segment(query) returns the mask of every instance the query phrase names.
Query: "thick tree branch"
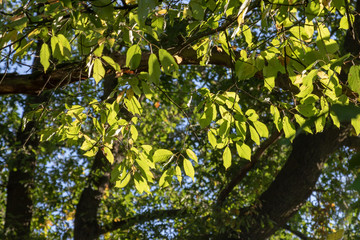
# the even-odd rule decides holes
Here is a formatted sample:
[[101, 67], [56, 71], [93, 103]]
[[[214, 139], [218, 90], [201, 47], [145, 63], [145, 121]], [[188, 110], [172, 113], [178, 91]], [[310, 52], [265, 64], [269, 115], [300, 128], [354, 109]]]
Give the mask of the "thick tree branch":
[[[54, 70], [48, 73], [36, 72], [32, 74], [23, 75], [13, 74], [0, 74], [0, 79], [3, 79], [0, 85], [0, 94], [16, 94], [20, 93], [29, 94], [38, 94], [47, 89], [54, 89], [66, 85], [70, 83], [87, 79], [87, 72], [82, 72], [81, 70], [80, 63], [67, 63], [59, 66]], [[210, 59], [209, 64], [220, 65], [220, 66], [231, 67], [232, 63], [230, 56], [223, 52], [216, 51], [214, 47]], [[181, 65], [195, 64], [199, 64], [201, 59], [197, 58], [196, 51], [191, 48], [187, 48], [181, 52], [178, 56], [182, 58]], [[143, 53], [142, 56], [140, 65], [137, 71], [147, 71], [150, 53]], [[118, 53], [112, 54], [112, 58], [121, 66], [124, 67], [126, 62], [126, 56]]]
[[323, 166], [329, 155], [335, 151], [339, 146], [343, 144], [352, 127], [348, 126], [340, 129], [334, 128], [327, 128], [324, 132], [313, 135], [300, 134], [295, 139], [292, 145], [293, 149], [287, 161], [284, 166], [270, 186], [260, 197], [259, 201], [249, 209], [242, 209], [240, 218], [244, 214], [250, 214], [255, 220], [252, 225], [244, 230], [241, 235], [241, 239], [265, 239], [273, 234], [278, 228], [283, 226], [298, 210], [310, 195], [321, 173]]
[[183, 218], [189, 216], [188, 212], [184, 209], [172, 209], [170, 210], [160, 210], [152, 211], [137, 215], [133, 217], [125, 219], [118, 221], [113, 221], [112, 223], [105, 225], [101, 227], [100, 234], [104, 234], [110, 232], [120, 229], [126, 229], [138, 224], [140, 224], [154, 220], [164, 219], [171, 218]]

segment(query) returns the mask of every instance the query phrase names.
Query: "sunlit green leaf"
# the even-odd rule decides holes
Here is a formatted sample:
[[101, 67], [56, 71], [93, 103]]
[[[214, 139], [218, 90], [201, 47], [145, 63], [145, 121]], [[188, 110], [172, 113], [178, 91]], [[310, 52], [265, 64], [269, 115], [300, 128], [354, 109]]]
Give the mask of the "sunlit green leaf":
[[238, 155], [243, 158], [248, 160], [251, 161], [251, 148], [247, 145], [244, 143], [236, 143], [236, 147]]
[[193, 165], [192, 165], [191, 161], [185, 158], [184, 157], [183, 164], [184, 170], [186, 175], [192, 178], [193, 182], [194, 180], [194, 174], [195, 174]]
[[139, 66], [141, 59], [141, 50], [139, 46], [137, 45], [132, 45], [128, 50], [126, 54], [126, 66], [130, 68], [131, 69], [135, 69]]
[[49, 60], [51, 55], [49, 46], [45, 43], [43, 43], [40, 51], [40, 61], [44, 68], [44, 73], [49, 68], [50, 64]]
[[160, 74], [161, 74], [160, 65], [157, 58], [155, 54], [151, 54], [148, 61], [149, 74], [149, 78], [150, 82], [152, 82], [156, 84], [159, 84]]
[[105, 156], [112, 165], [114, 162], [114, 157], [112, 152], [110, 148], [106, 147], [105, 147], [102, 149]]
[[169, 52], [164, 49], [160, 49], [159, 52], [159, 56], [161, 64], [165, 73], [166, 74], [172, 76], [176, 78], [178, 76], [178, 72], [179, 68], [174, 58]]
[[231, 166], [232, 158], [231, 152], [229, 147], [227, 146], [224, 151], [223, 154], [223, 164], [225, 168], [226, 169], [227, 169]]
[[155, 151], [153, 157], [153, 161], [156, 162], [163, 162], [169, 160], [169, 159], [173, 154], [170, 150], [164, 149], [159, 149]]
[[189, 158], [194, 160], [194, 161], [198, 163], [198, 159], [195, 153], [190, 149], [186, 149], [186, 152]]
[[296, 132], [295, 128], [293, 124], [287, 116], [286, 115], [283, 119], [283, 128], [286, 139], [287, 138], [293, 139], [296, 133]]

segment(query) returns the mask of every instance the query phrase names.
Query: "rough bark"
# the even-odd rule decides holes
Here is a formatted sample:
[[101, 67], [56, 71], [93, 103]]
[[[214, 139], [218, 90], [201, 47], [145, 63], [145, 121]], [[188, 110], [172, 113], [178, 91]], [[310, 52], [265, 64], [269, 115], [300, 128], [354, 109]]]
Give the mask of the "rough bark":
[[[26, 124], [25, 129], [21, 129], [21, 125], [19, 128], [16, 135], [16, 142], [14, 148], [14, 153], [13, 158], [8, 160], [9, 170], [9, 176], [7, 186], [7, 199], [4, 232], [6, 239], [17, 239], [21, 240], [26, 239], [30, 239], [30, 227], [32, 218], [33, 204], [31, 196], [31, 192], [34, 182], [34, 176], [37, 158], [36, 153], [39, 143], [39, 138], [36, 133], [38, 128], [38, 121], [32, 120]], [[28, 103], [40, 103], [47, 99], [47, 96], [43, 96], [37, 97], [31, 96], [27, 98]], [[24, 113], [24, 117], [27, 112], [31, 110], [26, 107]]]
[[[31, 190], [33, 186], [35, 166], [36, 164], [36, 155], [32, 150], [36, 149], [38, 145], [38, 140], [35, 136], [29, 136], [34, 128], [34, 122], [29, 122], [24, 131], [19, 130], [17, 134], [18, 145], [16, 155], [9, 162], [9, 177], [7, 185], [7, 198], [4, 234], [5, 234], [6, 239], [29, 239], [30, 233], [30, 225], [32, 217], [33, 203], [31, 197]], [[28, 139], [27, 143], [24, 142]]]
[[[104, 194], [106, 189], [110, 186], [110, 174], [112, 166], [111, 165], [106, 158], [103, 153], [99, 150], [95, 157], [91, 170], [89, 178], [89, 185], [83, 190], [81, 194], [80, 199], [77, 205], [75, 217], [74, 238], [76, 240], [93, 240], [98, 239], [99, 235], [101, 234], [97, 216], [99, 207]], [[114, 144], [114, 152], [118, 151], [118, 144]]]
[[[54, 70], [50, 71], [46, 74], [38, 71], [34, 73], [25, 75], [11, 74], [0, 74], [0, 90], [0, 94], [17, 94], [21, 93], [28, 94], [38, 94], [47, 89], [55, 89], [70, 83], [84, 80], [84, 81], [88, 79], [87, 72], [81, 70], [81, 63], [65, 63], [60, 65]], [[213, 64], [228, 67], [232, 67], [232, 64], [230, 56], [223, 52], [216, 51], [214, 47], [209, 64]], [[177, 55], [182, 58], [181, 65], [196, 64], [200, 64], [200, 59], [197, 59], [196, 51], [191, 48], [187, 48]], [[143, 71], [148, 69], [148, 61], [150, 54], [145, 52], [142, 56], [140, 65], [136, 71]], [[124, 67], [126, 62], [126, 55], [115, 53], [111, 56], [120, 66]], [[175, 49], [171, 50], [169, 49], [170, 53], [174, 53]]]
[[[241, 213], [251, 214], [252, 218], [252, 223], [249, 228], [242, 229], [241, 239], [265, 239], [271, 236], [274, 232], [285, 224], [298, 210], [310, 195], [321, 173], [323, 166], [326, 161], [328, 156], [332, 153], [344, 142], [350, 131], [350, 127], [338, 129], [336, 128], [330, 128], [321, 133], [313, 135], [300, 134], [295, 139], [292, 145], [292, 151], [284, 166], [266, 191], [261, 196], [258, 202], [251, 209], [242, 209]], [[239, 217], [243, 217], [241, 214]]]

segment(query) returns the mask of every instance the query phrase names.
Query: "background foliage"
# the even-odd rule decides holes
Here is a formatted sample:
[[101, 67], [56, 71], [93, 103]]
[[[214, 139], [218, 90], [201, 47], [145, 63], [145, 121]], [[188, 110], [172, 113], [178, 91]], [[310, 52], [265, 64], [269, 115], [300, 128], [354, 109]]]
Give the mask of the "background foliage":
[[1, 110], [0, 172], [1, 236], [5, 239], [173, 239], [188, 239], [193, 237], [207, 239], [292, 239], [297, 238], [358, 239], [360, 179], [358, 175], [360, 164], [359, 148], [360, 110], [358, 106], [360, 90], [360, 1], [336, 0], [242, 0], [216, 1], [212, 0], [170, 1], [147, 0], [43, 1], [20, 1], [0, 0], [0, 30], [1, 72], [0, 76]]

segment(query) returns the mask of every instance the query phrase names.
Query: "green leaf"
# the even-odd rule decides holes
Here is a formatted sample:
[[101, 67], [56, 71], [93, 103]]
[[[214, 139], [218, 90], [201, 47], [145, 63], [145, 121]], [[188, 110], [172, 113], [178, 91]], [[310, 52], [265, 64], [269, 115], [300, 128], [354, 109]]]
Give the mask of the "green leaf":
[[217, 144], [217, 142], [216, 138], [210, 129], [207, 134], [208, 136], [209, 141], [212, 147], [215, 148]]
[[159, 56], [161, 64], [165, 73], [166, 74], [171, 76], [175, 78], [177, 78], [179, 69], [178, 65], [173, 57], [169, 52], [164, 49], [160, 49], [159, 52]]
[[192, 159], [197, 163], [198, 163], [198, 159], [195, 153], [190, 149], [186, 149], [186, 152], [189, 158]]
[[246, 136], [246, 130], [247, 130], [246, 126], [246, 122], [242, 121], [241, 122], [237, 121], [235, 121], [236, 132], [238, 137], [239, 137], [243, 140], [245, 140]]
[[125, 106], [127, 107], [128, 111], [130, 111], [132, 114], [137, 115], [141, 115], [142, 113], [142, 108], [139, 102], [136, 98], [137, 97], [132, 97], [130, 100], [127, 98], [124, 99]]
[[348, 81], [350, 89], [359, 94], [360, 94], [360, 66], [358, 65], [353, 65], [350, 69], [348, 76]]
[[247, 145], [244, 143], [236, 143], [236, 147], [238, 154], [240, 157], [248, 160], [251, 161], [251, 148]]
[[177, 178], [181, 186], [182, 179], [182, 175], [181, 170], [179, 166], [175, 166], [177, 167], [175, 169]]
[[219, 129], [219, 136], [222, 138], [226, 138], [228, 136], [230, 129], [230, 125], [229, 121], [228, 121], [224, 119], [222, 119], [223, 121], [220, 126]]
[[128, 171], [128, 174], [127, 172], [122, 180], [117, 181], [115, 187], [120, 188], [122, 188], [126, 186], [129, 182], [131, 178], [131, 175]]
[[269, 135], [269, 134], [267, 126], [263, 123], [259, 121], [257, 121], [253, 122], [253, 123], [260, 137], [265, 137], [266, 139]]
[[254, 127], [253, 128], [250, 124], [249, 126], [250, 134], [251, 139], [258, 145], [260, 145], [260, 139], [258, 134]]
[[248, 120], [252, 121], [253, 122], [257, 121], [259, 118], [259, 117], [255, 110], [253, 109], [248, 109], [245, 113], [246, 117], [247, 115]]
[[226, 170], [227, 169], [231, 166], [232, 157], [231, 152], [229, 147], [227, 146], [224, 151], [223, 154], [223, 164]]
[[63, 57], [69, 58], [71, 55], [71, 47], [69, 42], [65, 36], [61, 34], [59, 34], [58, 36], [57, 34], [58, 40], [58, 45], [62, 54]]
[[215, 104], [207, 104], [205, 108], [205, 110], [199, 121], [200, 125], [201, 128], [205, 128], [210, 125], [211, 122], [216, 119], [217, 112]]
[[171, 179], [172, 177], [170, 173], [171, 173], [171, 169], [167, 169], [162, 175], [159, 181], [159, 186], [163, 188], [164, 188], [168, 187], [171, 182]]
[[106, 56], [102, 56], [102, 59], [106, 61], [113, 69], [117, 71], [121, 71], [120, 66], [110, 57]]
[[133, 125], [130, 126], [130, 131], [132, 136], [131, 136], [134, 141], [136, 141], [138, 137], [138, 132], [135, 126]]
[[191, 9], [192, 15], [196, 20], [200, 20], [200, 21], [204, 19], [205, 10], [203, 5], [199, 2], [195, 0], [190, 1], [190, 5], [189, 3]]
[[161, 73], [160, 66], [159, 62], [155, 54], [151, 54], [148, 61], [149, 74], [149, 78], [150, 82], [152, 82], [158, 85], [159, 83]]
[[184, 157], [183, 164], [184, 170], [186, 175], [192, 178], [193, 182], [194, 180], [194, 169], [192, 164], [191, 161], [185, 158]]
[[[326, 238], [328, 240], [339, 240], [343, 239], [344, 233], [344, 229], [341, 229], [337, 231], [332, 233], [328, 234]], [[360, 192], [359, 189], [358, 191]]]
[[349, 121], [352, 119], [355, 119], [360, 113], [360, 107], [358, 107], [353, 104], [345, 105], [337, 104], [333, 104], [331, 107], [331, 109], [335, 114], [340, 122]]
[[313, 133], [308, 123], [306, 123], [306, 120], [298, 114], [293, 115], [295, 116], [295, 119], [296, 121], [302, 129], [303, 130], [311, 134], [313, 134]]
[[104, 78], [105, 74], [105, 70], [100, 59], [98, 59], [98, 58], [94, 60], [93, 75], [93, 77], [96, 83], [97, 83]]
[[245, 61], [238, 60], [235, 64], [235, 68], [236, 76], [237, 76], [239, 80], [245, 80], [250, 78], [254, 76], [257, 71], [256, 67], [251, 63]]
[[252, 34], [251, 30], [247, 25], [243, 25], [242, 30], [243, 28], [242, 34], [244, 35], [246, 43], [249, 45], [247, 46], [251, 46], [252, 44]]
[[98, 150], [98, 147], [94, 147], [92, 148], [83, 154], [84, 156], [89, 157], [93, 157], [97, 154]]
[[315, 121], [315, 125], [316, 133], [322, 132], [325, 126], [326, 121], [326, 117], [322, 115], [323, 116], [318, 117]]
[[126, 66], [133, 70], [137, 68], [140, 64], [141, 58], [141, 50], [139, 46], [137, 45], [132, 45], [128, 50], [126, 54]]
[[140, 26], [144, 25], [145, 21], [147, 17], [150, 12], [151, 11], [156, 8], [157, 2], [153, 0], [139, 0], [138, 3], [138, 17], [140, 24]]
[[95, 140], [85, 139], [81, 147], [79, 148], [82, 150], [87, 151], [94, 147], [96, 143], [96, 141]]
[[144, 191], [149, 194], [151, 193], [150, 190], [150, 189], [146, 180], [146, 179], [143, 178], [140, 174], [136, 173], [135, 172], [134, 179], [135, 186], [139, 193], [142, 194]]
[[100, 18], [106, 21], [113, 21], [114, 6], [113, 5], [111, 0], [97, 0], [92, 2], [94, 11], [97, 13]]
[[101, 150], [103, 150], [104, 157], [105, 156], [108, 160], [112, 165], [114, 162], [114, 157], [110, 148], [106, 147], [105, 147]]
[[159, 162], [163, 162], [168, 160], [173, 154], [170, 150], [164, 149], [158, 149], [160, 150], [156, 150], [153, 156], [153, 160], [155, 163]]
[[51, 53], [50, 50], [49, 46], [45, 43], [43, 43], [40, 51], [40, 63], [42, 64], [44, 68], [44, 72], [46, 73], [46, 70], [49, 68], [50, 64], [49, 60], [50, 58]]
[[[339, 28], [341, 29], [345, 29], [345, 30], [349, 29], [349, 23], [347, 15], [344, 15], [341, 19], [339, 24]], [[352, 22], [354, 22], [354, 15], [350, 14], [351, 23]]]
[[270, 108], [270, 112], [274, 119], [274, 123], [278, 131], [280, 132], [283, 126], [282, 125], [282, 121], [280, 117], [280, 113], [277, 107], [273, 105], [271, 105]]
[[360, 133], [360, 114], [355, 118], [351, 119], [351, 123], [355, 130], [357, 137]]
[[287, 116], [286, 115], [283, 119], [283, 128], [285, 135], [286, 139], [287, 138], [293, 139], [295, 137], [296, 131], [294, 126], [291, 122]]

